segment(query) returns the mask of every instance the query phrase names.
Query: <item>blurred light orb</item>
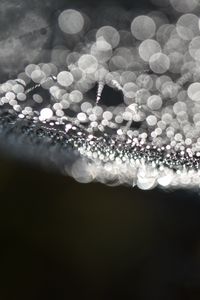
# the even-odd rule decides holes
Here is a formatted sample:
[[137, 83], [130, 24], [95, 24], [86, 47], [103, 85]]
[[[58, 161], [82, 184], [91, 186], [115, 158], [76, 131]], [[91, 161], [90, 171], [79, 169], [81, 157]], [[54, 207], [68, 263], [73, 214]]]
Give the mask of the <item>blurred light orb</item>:
[[167, 55], [162, 53], [157, 53], [153, 55], [152, 55], [149, 62], [150, 67], [152, 71], [158, 74], [162, 74], [168, 71], [168, 70], [170, 66], [170, 61]]
[[192, 40], [195, 36], [199, 35], [199, 18], [194, 14], [189, 13], [181, 16], [178, 20], [176, 25], [176, 29], [179, 36], [184, 40]]
[[57, 76], [57, 80], [60, 85], [66, 87], [70, 86], [73, 82], [74, 80], [73, 76], [70, 72], [64, 71], [60, 72]]
[[98, 62], [96, 58], [92, 55], [88, 54], [84, 54], [86, 55], [83, 55], [79, 58], [78, 63], [79, 68], [84, 72], [89, 74], [94, 73], [95, 73], [98, 67]]
[[192, 57], [195, 60], [200, 61], [200, 36], [197, 36], [193, 38], [189, 45], [189, 53]]
[[138, 171], [137, 184], [138, 187], [143, 190], [149, 190], [153, 188], [156, 184], [157, 174], [152, 168], [152, 170], [147, 167], [147, 169], [145, 166], [141, 166]]
[[71, 172], [72, 175], [78, 182], [83, 183], [90, 183], [93, 179], [96, 176], [93, 176], [92, 171], [90, 167], [86, 161], [79, 159], [73, 164]]
[[43, 121], [47, 120], [52, 118], [53, 114], [53, 111], [49, 108], [43, 108], [40, 112], [40, 120]]
[[20, 101], [25, 101], [27, 98], [25, 94], [26, 93], [21, 93], [21, 92], [17, 94], [17, 99]]
[[70, 93], [69, 98], [72, 102], [77, 103], [81, 102], [83, 98], [83, 96], [81, 92], [77, 90], [75, 90]]
[[110, 44], [106, 41], [103, 39], [99, 39], [92, 45], [91, 50], [91, 54], [96, 57], [98, 61], [103, 62], [101, 63], [108, 61], [112, 55], [112, 48]]
[[82, 123], [83, 123], [87, 121], [87, 115], [85, 113], [81, 112], [79, 114], [78, 112], [77, 119]]
[[159, 43], [156, 41], [152, 39], [147, 39], [140, 44], [139, 49], [139, 54], [142, 59], [147, 62], [149, 62], [150, 57], [154, 54], [161, 52], [161, 48]]
[[200, 102], [200, 83], [196, 82], [197, 83], [192, 83], [189, 87], [187, 93], [188, 91], [188, 95], [191, 100]]
[[149, 115], [146, 119], [148, 125], [151, 126], [155, 126], [157, 122], [157, 120], [156, 116], [152, 115]]
[[43, 79], [44, 80], [46, 78], [45, 73], [39, 69], [37, 70], [38, 69], [34, 70], [31, 74], [31, 79], [36, 83], [41, 83]]
[[173, 178], [172, 174], [168, 173], [170, 174], [165, 174], [160, 177], [158, 177], [157, 182], [158, 180], [158, 184], [164, 187], [165, 187], [169, 186]]
[[30, 79], [32, 74], [34, 71], [41, 69], [38, 67], [40, 66], [38, 66], [34, 64], [30, 64], [26, 66], [25, 69], [25, 73]]
[[162, 106], [162, 99], [160, 95], [153, 95], [149, 97], [147, 101], [147, 103], [148, 107], [152, 110], [159, 110]]
[[58, 22], [60, 28], [64, 33], [72, 35], [77, 34], [81, 32], [84, 26], [84, 19], [82, 15], [79, 11], [73, 9], [69, 9], [64, 11], [59, 15]]
[[131, 24], [131, 31], [134, 37], [139, 40], [144, 40], [152, 38], [155, 34], [156, 30], [156, 25], [153, 19], [150, 17], [143, 15], [142, 15], [135, 18], [134, 19]]
[[197, 0], [169, 0], [170, 2], [170, 3], [175, 10], [181, 13], [185, 13], [190, 12], [196, 9], [199, 3], [199, 1]]
[[134, 98], [136, 93], [138, 89], [138, 87], [135, 83], [131, 82], [129, 82], [125, 84], [123, 88], [123, 90], [125, 97], [132, 99]]
[[102, 39], [104, 40], [112, 46], [112, 48], [116, 48], [118, 45], [120, 41], [120, 35], [119, 33], [114, 27], [110, 26], [103, 26], [97, 31], [96, 35], [96, 39], [99, 40], [99, 39], [102, 40]]

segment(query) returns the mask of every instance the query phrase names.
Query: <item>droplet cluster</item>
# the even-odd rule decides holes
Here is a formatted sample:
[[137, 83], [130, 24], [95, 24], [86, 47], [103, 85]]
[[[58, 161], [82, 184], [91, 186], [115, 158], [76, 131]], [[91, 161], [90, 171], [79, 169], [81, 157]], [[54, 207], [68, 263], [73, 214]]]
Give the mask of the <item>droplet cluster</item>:
[[[130, 17], [130, 13], [124, 11], [130, 23], [122, 28], [105, 24], [98, 28], [92, 26], [88, 16], [79, 10], [67, 9], [60, 13], [57, 22], [60, 31], [66, 39], [74, 39], [78, 42], [72, 49], [59, 45], [52, 49], [50, 62], [31, 63], [14, 79], [0, 84], [0, 105], [2, 111], [16, 116], [16, 120], [27, 120], [44, 128], [54, 128], [71, 147], [80, 154], [80, 158], [75, 161], [70, 170], [66, 166], [66, 172], [70, 174], [80, 182], [88, 182], [95, 180], [110, 184], [127, 184], [136, 185], [142, 189], [150, 189], [158, 185], [163, 187], [200, 186], [200, 71], [200, 8], [198, 0], [171, 0], [167, 1], [152, 0], [153, 3], [163, 7], [143, 15]], [[105, 89], [115, 91], [113, 99], [109, 98]], [[171, 18], [172, 13], [174, 17], [173, 22]]]

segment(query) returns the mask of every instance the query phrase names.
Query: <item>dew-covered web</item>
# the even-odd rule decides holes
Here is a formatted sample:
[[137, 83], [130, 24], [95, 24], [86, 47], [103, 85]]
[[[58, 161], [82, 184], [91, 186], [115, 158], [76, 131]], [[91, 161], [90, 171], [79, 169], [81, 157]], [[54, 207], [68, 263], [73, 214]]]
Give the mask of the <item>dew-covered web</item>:
[[[107, 25], [102, 19], [102, 25], [97, 26], [92, 17], [84, 11], [77, 9], [66, 9], [59, 14], [56, 23], [60, 32], [66, 41], [73, 40], [71, 48], [68, 43], [61, 46], [57, 45], [52, 49], [49, 61], [36, 64], [30, 62], [17, 77], [0, 84], [1, 126], [1, 137], [13, 148], [20, 149], [18, 143], [23, 147], [23, 153], [39, 153], [42, 158], [49, 157], [60, 162], [60, 168], [80, 182], [90, 182], [95, 180], [109, 184], [126, 184], [149, 190], [158, 185], [164, 187], [199, 186], [200, 182], [200, 41], [200, 6], [198, 0], [152, 0], [157, 9], [139, 15], [121, 9], [118, 15], [118, 23], [112, 24], [112, 18]], [[18, 136], [12, 143], [13, 136]]]

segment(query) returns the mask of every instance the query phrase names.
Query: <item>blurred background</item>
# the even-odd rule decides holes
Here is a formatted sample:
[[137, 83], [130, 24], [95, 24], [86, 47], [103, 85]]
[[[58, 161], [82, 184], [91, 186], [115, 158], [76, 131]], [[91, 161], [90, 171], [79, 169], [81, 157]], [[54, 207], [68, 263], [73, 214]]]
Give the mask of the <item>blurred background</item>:
[[[2, 152], [0, 158], [0, 296], [0, 300], [31, 299], [54, 299], [58, 300], [75, 299], [109, 300], [114, 299], [146, 299], [173, 300], [200, 299], [200, 197], [198, 191], [181, 190], [177, 191], [164, 191], [157, 189], [147, 192], [128, 187], [109, 187], [96, 183], [84, 185], [76, 182], [72, 178], [43, 170], [39, 165], [34, 165], [28, 162], [18, 161]], [[40, 60], [46, 57], [51, 46], [58, 37], [48, 26], [52, 24], [54, 15], [66, 8], [73, 7], [95, 11], [98, 16], [98, 1], [38, 0], [0, 0], [0, 52], [1, 82], [19, 72], [27, 62]], [[146, 11], [154, 6], [148, 0], [112, 1], [111, 5], [122, 6], [127, 10]], [[35, 22], [34, 15], [41, 16], [40, 22]], [[100, 1], [107, 6], [109, 1]]]

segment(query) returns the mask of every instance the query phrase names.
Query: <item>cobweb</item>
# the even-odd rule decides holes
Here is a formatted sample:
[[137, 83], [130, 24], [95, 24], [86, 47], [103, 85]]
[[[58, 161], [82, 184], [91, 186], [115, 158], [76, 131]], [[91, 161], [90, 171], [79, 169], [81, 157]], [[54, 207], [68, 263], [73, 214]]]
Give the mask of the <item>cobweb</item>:
[[[59, 45], [59, 41], [52, 49], [49, 60], [38, 64], [32, 63], [27, 64], [24, 70], [18, 74], [16, 78], [10, 79], [0, 85], [0, 134], [3, 148], [12, 152], [19, 156], [43, 162], [47, 165], [56, 165], [61, 172], [73, 176], [77, 181], [85, 183], [96, 180], [111, 185], [126, 184], [145, 189], [151, 189], [158, 185], [164, 188], [189, 187], [198, 187], [200, 183], [200, 134], [200, 23], [199, 18], [200, 8], [198, 0], [176, 0], [164, 1], [152, 0], [154, 5], [159, 5], [158, 9], [137, 15], [133, 12], [115, 8], [120, 11], [106, 24], [102, 17], [102, 25], [96, 23], [90, 14], [83, 10], [68, 8], [60, 12], [56, 20], [56, 25], [66, 44]], [[102, 16], [108, 11], [106, 7], [101, 9]]]

